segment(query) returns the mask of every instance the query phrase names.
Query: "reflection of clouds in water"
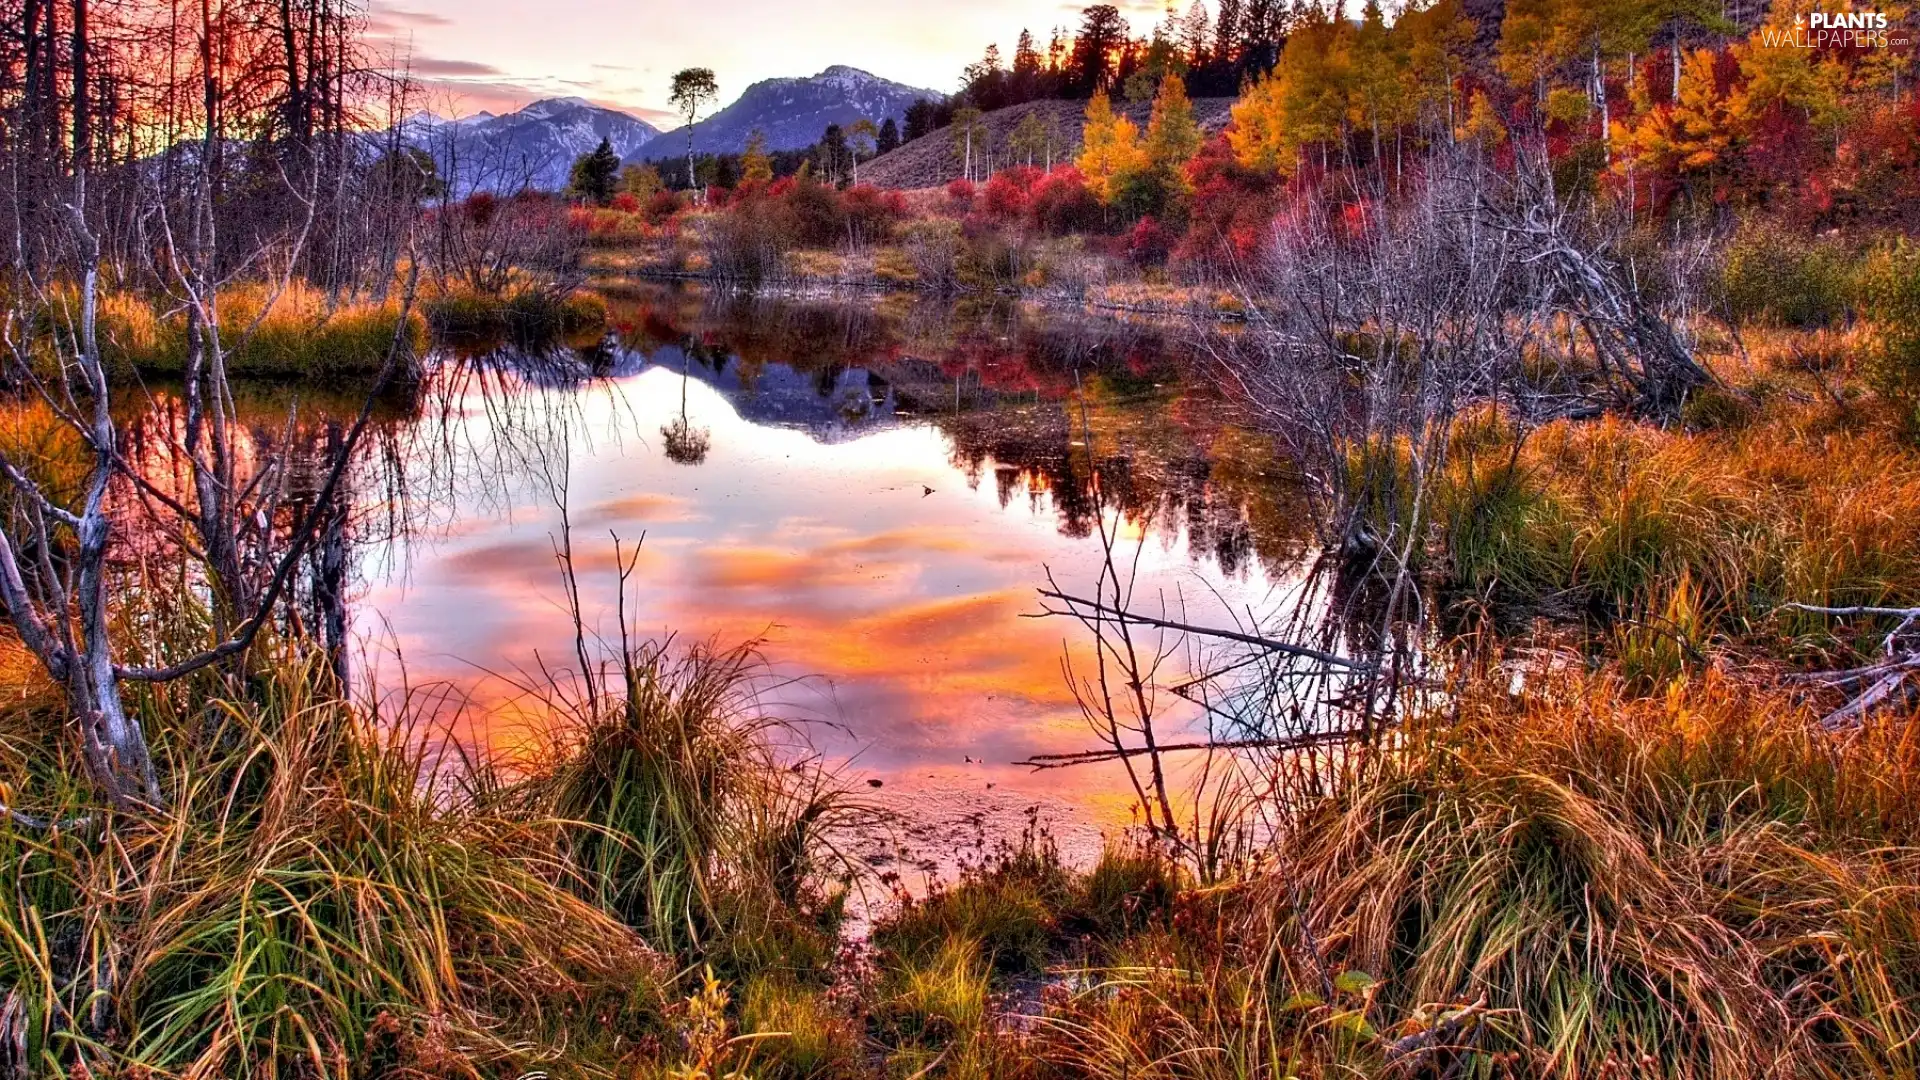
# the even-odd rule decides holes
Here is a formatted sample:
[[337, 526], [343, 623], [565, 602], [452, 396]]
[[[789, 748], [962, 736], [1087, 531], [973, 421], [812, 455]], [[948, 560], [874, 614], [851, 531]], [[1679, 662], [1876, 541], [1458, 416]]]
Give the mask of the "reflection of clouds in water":
[[[467, 427], [453, 444], [472, 455], [468, 483], [451, 487], [453, 529], [412, 552], [410, 573], [375, 587], [362, 619], [387, 618], [416, 681], [439, 678], [470, 685], [488, 700], [469, 714], [474, 740], [504, 751], [526, 744], [526, 727], [541, 723], [536, 705], [480, 687], [479, 669], [506, 672], [572, 664], [572, 636], [553, 548], [562, 520], [547, 483], [564, 476], [587, 629], [617, 641], [615, 535], [629, 547], [646, 534], [626, 605], [634, 631], [733, 641], [761, 638], [777, 673], [795, 678], [766, 692], [770, 704], [849, 728], [819, 727], [822, 750], [856, 757], [856, 766], [932, 792], [1047, 792], [1082, 806], [1124, 807], [1108, 769], [1031, 776], [1006, 764], [1035, 754], [1085, 749], [1092, 739], [1060, 670], [1063, 643], [1082, 644], [1078, 627], [1030, 618], [1044, 566], [1065, 584], [1093, 579], [1101, 556], [1095, 539], [1064, 535], [1051, 490], [1032, 480], [1033, 498], [1005, 500], [996, 482], [981, 483], [947, 433], [933, 426], [896, 427], [833, 443], [747, 420], [714, 388], [658, 367], [605, 385], [518, 391], [535, 400], [519, 415], [514, 402], [486, 401], [457, 410]], [[1217, 564], [1190, 559], [1184, 544], [1148, 542], [1140, 553], [1142, 595], [1220, 596], [1236, 606], [1262, 603], [1268, 580], [1259, 570], [1222, 575]], [[681, 415], [683, 390], [688, 421], [711, 432], [711, 447], [698, 467], [672, 464], [654, 433]], [[525, 433], [540, 445], [529, 452], [502, 448]], [[467, 488], [484, 489], [487, 498], [457, 506]], [[956, 773], [968, 756], [987, 763]]]

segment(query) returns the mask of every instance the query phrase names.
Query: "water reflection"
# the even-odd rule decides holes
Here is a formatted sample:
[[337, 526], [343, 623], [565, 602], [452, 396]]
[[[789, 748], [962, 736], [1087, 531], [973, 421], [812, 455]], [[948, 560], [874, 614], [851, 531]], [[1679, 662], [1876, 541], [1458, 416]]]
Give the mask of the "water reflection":
[[[1131, 789], [1107, 768], [1035, 776], [1010, 764], [1034, 755], [1085, 750], [1092, 737], [1062, 672], [1063, 648], [1084, 646], [1073, 625], [1029, 618], [1046, 572], [1068, 587], [1093, 580], [1103, 554], [1094, 529], [1102, 514], [1137, 551], [1137, 598], [1209, 623], [1285, 607], [1300, 582], [1313, 522], [1284, 464], [1181, 373], [1196, 361], [1158, 329], [1038, 318], [1008, 308], [968, 312], [920, 302], [781, 304], [642, 289], [615, 296], [613, 334], [535, 353], [508, 347], [448, 359], [413, 398], [385, 406], [349, 484], [357, 502], [326, 558], [351, 549], [354, 571], [321, 559], [308, 586], [323, 625], [351, 575], [351, 633], [364, 644], [363, 672], [386, 690], [444, 684], [459, 739], [511, 754], [545, 718], [503, 675], [572, 667], [573, 634], [555, 551], [568, 530], [589, 630], [616, 641], [617, 542], [642, 545], [625, 603], [636, 632], [760, 641], [782, 682], [768, 684], [769, 705], [825, 722], [813, 732], [822, 749], [885, 781], [883, 796], [922, 818], [981, 810], [1013, 819], [1038, 800], [1097, 823], [1123, 820]], [[263, 450], [293, 433], [316, 453], [358, 403], [268, 389], [243, 408]], [[163, 449], [168, 410], [159, 408], [145, 437]]]

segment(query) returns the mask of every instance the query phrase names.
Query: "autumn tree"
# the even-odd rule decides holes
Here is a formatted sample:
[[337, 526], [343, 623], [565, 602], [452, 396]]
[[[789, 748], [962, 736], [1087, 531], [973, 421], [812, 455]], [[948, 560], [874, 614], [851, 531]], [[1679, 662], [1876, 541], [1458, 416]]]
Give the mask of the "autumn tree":
[[1008, 136], [1007, 144], [1010, 152], [1017, 157], [1024, 159], [1025, 165], [1034, 166], [1037, 158], [1045, 160], [1050, 169], [1050, 147], [1045, 124], [1041, 117], [1042, 110], [1035, 109], [1027, 112]]
[[962, 178], [969, 180], [974, 179], [975, 152], [987, 130], [981, 110], [971, 105], [966, 105], [957, 110], [950, 125], [956, 153], [962, 158]]
[[1170, 74], [1163, 79], [1153, 107], [1144, 143], [1131, 167], [1120, 170], [1110, 183], [1115, 202], [1131, 215], [1168, 215], [1191, 190], [1184, 167], [1200, 149], [1203, 140], [1181, 77]]
[[743, 180], [750, 183], [763, 184], [773, 180], [773, 169], [770, 157], [767, 152], [765, 133], [756, 128], [750, 133], [741, 158], [741, 172]]
[[1075, 163], [1085, 178], [1089, 190], [1103, 203], [1111, 204], [1117, 192], [1116, 179], [1145, 167], [1145, 153], [1140, 145], [1138, 128], [1123, 115], [1116, 114], [1106, 92], [1096, 92], [1086, 108], [1082, 137], [1082, 151]]
[[850, 127], [848, 137], [853, 185], [859, 186], [858, 166], [862, 157], [871, 157], [874, 152], [878, 130], [870, 118], [861, 117]]
[[1286, 175], [1295, 171], [1303, 148], [1316, 145], [1323, 147], [1340, 141], [1348, 124], [1351, 74], [1349, 50], [1352, 26], [1315, 11], [1295, 27], [1272, 74], [1253, 84], [1232, 109], [1234, 125], [1228, 137], [1238, 160], [1249, 168]]
[[1739, 138], [1740, 104], [1721, 77], [1718, 54], [1706, 48], [1687, 54], [1676, 100], [1672, 104], [1647, 111], [1631, 129], [1624, 130], [1627, 171], [1652, 179], [1661, 177], [1685, 185], [1697, 180], [1711, 188], [1717, 176], [1726, 172]]

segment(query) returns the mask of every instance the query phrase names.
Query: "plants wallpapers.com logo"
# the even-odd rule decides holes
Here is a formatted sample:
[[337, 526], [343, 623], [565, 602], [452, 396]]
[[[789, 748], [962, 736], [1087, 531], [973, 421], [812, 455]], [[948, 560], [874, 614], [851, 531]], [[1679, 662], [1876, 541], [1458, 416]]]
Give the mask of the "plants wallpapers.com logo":
[[1763, 44], [1769, 47], [1788, 46], [1811, 49], [1842, 48], [1887, 48], [1905, 50], [1914, 46], [1915, 33], [1911, 28], [1894, 24], [1886, 13], [1875, 11], [1815, 11], [1796, 15], [1792, 28], [1762, 28]]

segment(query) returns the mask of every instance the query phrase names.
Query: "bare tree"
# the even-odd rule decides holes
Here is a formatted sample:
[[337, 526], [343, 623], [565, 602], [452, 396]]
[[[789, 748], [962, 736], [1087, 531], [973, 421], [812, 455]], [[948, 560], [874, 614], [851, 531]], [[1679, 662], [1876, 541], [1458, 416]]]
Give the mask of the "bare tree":
[[[298, 571], [324, 537], [337, 535], [345, 476], [380, 393], [410, 361], [410, 277], [390, 343], [357, 417], [331, 440], [315, 483], [297, 479], [291, 439], [266, 455], [236, 414], [230, 358], [295, 282], [321, 284], [332, 296], [385, 290], [396, 269], [365, 252], [404, 252], [412, 244], [374, 236], [369, 220], [411, 236], [415, 215], [368, 213], [368, 145], [347, 102], [357, 76], [354, 15], [335, 0], [257, 0], [245, 4], [113, 8], [119, 23], [97, 21], [95, 8], [75, 2], [64, 54], [36, 38], [35, 75], [0, 104], [8, 116], [45, 115], [54, 72], [72, 75], [68, 134], [43, 125], [3, 148], [11, 262], [4, 285], [5, 374], [84, 448], [83, 482], [75, 493], [49, 482], [35, 462], [0, 452], [0, 605], [23, 643], [65, 691], [91, 776], [114, 806], [133, 809], [162, 799], [148, 740], [122, 697], [128, 682], [166, 682], [209, 669], [231, 670], [284, 609]], [[185, 420], [164, 451], [186, 474], [179, 485], [149, 475], [129, 458], [121, 416], [156, 399], [110, 362], [102, 336], [101, 303], [109, 287], [184, 322], [187, 355], [179, 393]], [[211, 620], [204, 640], [154, 633], [117, 550], [136, 534], [158, 533], [186, 560]], [[222, 292], [245, 280], [268, 294], [259, 315], [236, 326], [222, 316]], [[35, 12], [36, 32], [50, 35], [55, 9], [42, 3]], [[252, 135], [246, 153], [236, 153], [236, 131]]]

